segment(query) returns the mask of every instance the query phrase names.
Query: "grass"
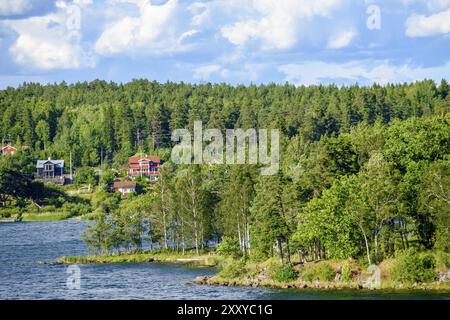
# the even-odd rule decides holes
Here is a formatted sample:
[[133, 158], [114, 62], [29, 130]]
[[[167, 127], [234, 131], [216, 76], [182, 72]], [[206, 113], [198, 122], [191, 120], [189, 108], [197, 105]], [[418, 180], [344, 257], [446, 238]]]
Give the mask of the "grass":
[[22, 216], [22, 221], [27, 222], [35, 222], [54, 221], [59, 221], [67, 219], [71, 217], [72, 216], [70, 212], [42, 212], [38, 213], [24, 213]]
[[[265, 287], [272, 288], [304, 288], [326, 290], [362, 289], [367, 276], [363, 268], [354, 260], [334, 260], [315, 262], [308, 262], [303, 265], [294, 266], [298, 278], [281, 281], [270, 274], [271, 266], [279, 260], [274, 258], [260, 263], [248, 260], [245, 262], [223, 257], [215, 254], [206, 252], [198, 255], [193, 251], [187, 251], [184, 255], [180, 252], [168, 250], [137, 253], [127, 253], [100, 255], [63, 257], [57, 260], [56, 263], [71, 264], [108, 264], [131, 263], [144, 263], [153, 262], [185, 264], [190, 267], [218, 267], [221, 271], [213, 277], [208, 277], [206, 283], [212, 285]], [[390, 272], [394, 259], [384, 260], [380, 267], [382, 274], [381, 289], [398, 290], [431, 290], [450, 293], [450, 282], [437, 282], [413, 284], [399, 284], [393, 281]], [[326, 266], [326, 276], [331, 269], [336, 271], [341, 270], [344, 265], [349, 269], [349, 279], [337, 281], [328, 276], [321, 277], [321, 267]], [[304, 270], [314, 271], [314, 280], [303, 278]], [[315, 278], [322, 278], [317, 282]]]
[[[323, 290], [362, 289], [366, 287], [365, 283], [370, 274], [354, 260], [333, 260], [312, 262], [308, 262], [302, 265], [297, 265], [293, 267], [297, 273], [297, 277], [291, 276], [285, 280], [279, 277], [273, 277], [273, 270], [272, 265], [278, 263], [277, 259], [271, 259], [258, 263], [249, 261], [243, 266], [239, 265], [243, 262], [229, 259], [220, 272], [214, 276], [207, 279], [205, 283], [212, 285], [235, 286], [245, 286], [279, 288], [309, 288]], [[448, 293], [450, 290], [450, 281], [442, 282], [435, 281], [423, 283], [399, 283], [393, 280], [393, 276], [390, 271], [396, 259], [387, 259], [379, 266], [381, 270], [381, 287], [378, 289], [387, 290], [430, 290]], [[345, 266], [348, 277], [345, 280], [342, 276], [342, 271]], [[341, 273], [340, 279], [335, 280], [336, 273]], [[228, 272], [235, 271], [237, 265], [239, 272]]]
[[166, 251], [161, 251], [159, 252], [127, 253], [102, 255], [80, 256], [69, 256], [60, 258], [55, 262], [66, 264], [93, 264], [136, 263], [157, 262], [180, 263], [186, 264], [193, 267], [213, 267], [218, 265], [222, 259], [221, 257], [214, 255], [206, 254], [200, 255], [196, 255], [195, 252], [186, 252], [184, 255], [178, 252]]
[[77, 217], [76, 218], [81, 221], [86, 221], [93, 220], [101, 213], [95, 212], [90, 212], [92, 213], [88, 213]]

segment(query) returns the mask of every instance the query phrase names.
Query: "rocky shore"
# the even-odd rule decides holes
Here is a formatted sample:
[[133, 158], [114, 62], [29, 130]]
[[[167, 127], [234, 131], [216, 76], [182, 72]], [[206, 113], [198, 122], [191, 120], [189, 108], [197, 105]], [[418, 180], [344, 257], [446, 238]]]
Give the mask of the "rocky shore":
[[237, 286], [260, 287], [279, 289], [306, 289], [329, 290], [377, 290], [381, 289], [386, 290], [432, 290], [450, 293], [450, 271], [439, 273], [439, 278], [436, 282], [430, 283], [415, 283], [411, 285], [399, 284], [395, 284], [389, 281], [382, 283], [379, 287], [375, 286], [369, 282], [363, 280], [359, 281], [344, 282], [338, 281], [321, 281], [318, 279], [312, 282], [308, 282], [300, 279], [292, 282], [286, 283], [277, 282], [269, 279], [260, 277], [253, 278], [243, 277], [245, 278], [227, 279], [216, 275], [214, 276], [199, 276], [195, 278], [195, 283], [200, 285], [219, 286]]

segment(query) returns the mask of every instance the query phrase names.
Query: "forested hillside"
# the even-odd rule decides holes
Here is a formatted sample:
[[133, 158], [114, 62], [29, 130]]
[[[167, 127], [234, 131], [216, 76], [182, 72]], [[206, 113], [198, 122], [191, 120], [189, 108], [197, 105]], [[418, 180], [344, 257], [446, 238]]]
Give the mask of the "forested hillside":
[[448, 99], [449, 85], [444, 81], [437, 86], [433, 81], [424, 81], [413, 84], [365, 87], [339, 88], [335, 86], [296, 87], [292, 85], [238, 86], [204, 84], [200, 85], [149, 82], [145, 80], [138, 80], [122, 85], [100, 81], [71, 85], [61, 84], [49, 85], [29, 84], [16, 89], [11, 88], [0, 91], [0, 137], [18, 145], [29, 146], [40, 157], [48, 155], [69, 160], [69, 151], [73, 153], [75, 165], [99, 165], [102, 149], [106, 158], [116, 164], [121, 164], [140, 147], [149, 152], [154, 148], [170, 147], [170, 133], [175, 129], [193, 126], [195, 120], [202, 120], [206, 128], [280, 128], [286, 139], [284, 145], [286, 148], [290, 138], [297, 137], [304, 142], [319, 141], [323, 135], [332, 136], [349, 131], [352, 127], [361, 122], [372, 124], [378, 121], [384, 125], [395, 119], [404, 119], [415, 116], [422, 117], [444, 113], [449, 107]]
[[[96, 223], [88, 229], [85, 238], [92, 247], [104, 253], [116, 250], [140, 249], [144, 236], [167, 247], [170, 243], [180, 249], [191, 248], [202, 249], [211, 240], [228, 236], [237, 242], [240, 250], [259, 261], [276, 255], [287, 264], [293, 254], [309, 259], [358, 258], [377, 263], [401, 250], [411, 247], [450, 252], [450, 87], [444, 79], [439, 85], [427, 80], [412, 84], [362, 87], [270, 85], [250, 86], [167, 84], [138, 80], [123, 85], [99, 81], [72, 85], [60, 84], [43, 86], [35, 84], [0, 91], [0, 135], [31, 154], [32, 158], [54, 157], [68, 159], [71, 151], [75, 167], [98, 166], [103, 153], [105, 166], [117, 167], [125, 163], [128, 157], [140, 151], [161, 155], [165, 162], [159, 182], [141, 195], [122, 201], [102, 191], [101, 203], [96, 206]], [[176, 166], [170, 162], [171, 131], [180, 128], [192, 128], [194, 120], [202, 120], [205, 128], [275, 128], [281, 131], [281, 170], [277, 176], [262, 176], [252, 165], [202, 165]]]

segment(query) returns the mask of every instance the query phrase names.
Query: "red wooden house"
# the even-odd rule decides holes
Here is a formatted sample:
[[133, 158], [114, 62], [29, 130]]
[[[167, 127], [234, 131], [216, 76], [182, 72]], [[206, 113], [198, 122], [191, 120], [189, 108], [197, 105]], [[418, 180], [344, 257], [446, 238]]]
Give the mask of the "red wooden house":
[[11, 155], [12, 157], [17, 150], [16, 148], [9, 144], [8, 145], [2, 146], [1, 151], [2, 156]]
[[160, 174], [159, 170], [161, 163], [160, 157], [156, 156], [134, 156], [129, 158], [128, 171], [128, 176], [131, 178], [140, 177], [147, 177], [151, 180], [157, 180]]

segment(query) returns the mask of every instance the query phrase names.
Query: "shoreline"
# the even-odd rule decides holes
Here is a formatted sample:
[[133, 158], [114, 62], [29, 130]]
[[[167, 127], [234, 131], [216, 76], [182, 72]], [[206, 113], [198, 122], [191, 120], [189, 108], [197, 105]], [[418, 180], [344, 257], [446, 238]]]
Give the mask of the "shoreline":
[[74, 216], [66, 212], [48, 212], [44, 213], [25, 213], [19, 220], [17, 216], [6, 218], [0, 218], [0, 223], [21, 222], [55, 222], [72, 220], [81, 221], [89, 220], [91, 214], [87, 214], [79, 216]]
[[432, 283], [426, 283], [415, 285], [390, 285], [382, 286], [379, 288], [370, 288], [361, 283], [353, 282], [349, 283], [335, 282], [308, 282], [301, 280], [287, 283], [275, 282], [270, 280], [266, 281], [262, 281], [247, 279], [227, 279], [216, 276], [200, 276], [195, 278], [195, 283], [199, 285], [233, 287], [245, 287], [279, 289], [293, 289], [300, 290], [304, 289], [308, 290], [327, 291], [360, 291], [375, 292], [390, 291], [403, 292], [401, 291], [435, 292], [445, 294], [449, 294], [450, 299], [450, 285], [446, 284]]
[[[418, 283], [410, 285], [404, 284], [396, 284], [388, 280], [382, 281], [381, 287], [377, 288], [370, 288], [365, 285], [365, 279], [353, 280], [348, 282], [338, 281], [305, 281], [300, 278], [294, 281], [284, 282], [275, 281], [267, 277], [255, 276], [252, 277], [246, 274], [238, 278], [228, 278], [220, 275], [220, 270], [214, 276], [199, 276], [192, 280], [198, 285], [219, 286], [229, 286], [278, 289], [295, 289], [299, 290], [303, 289], [312, 290], [339, 291], [345, 290], [350, 291], [379, 291], [388, 290], [401, 292], [401, 290], [431, 292], [437, 292], [450, 295], [450, 282], [446, 282]], [[217, 267], [227, 260], [226, 258], [213, 254], [207, 254], [199, 255], [189, 252], [184, 255], [177, 253], [145, 252], [147, 253], [132, 253], [108, 255], [62, 257], [57, 259], [49, 264], [115, 264], [138, 263], [162, 263], [186, 265], [197, 268], [208, 267]]]
[[205, 254], [201, 255], [196, 255], [191, 253], [187, 253], [184, 255], [176, 253], [146, 253], [131, 253], [108, 255], [86, 256], [69, 256], [61, 257], [50, 263], [53, 264], [110, 264], [133, 263], [166, 263], [192, 265], [198, 267], [215, 267], [221, 262], [221, 256]]

